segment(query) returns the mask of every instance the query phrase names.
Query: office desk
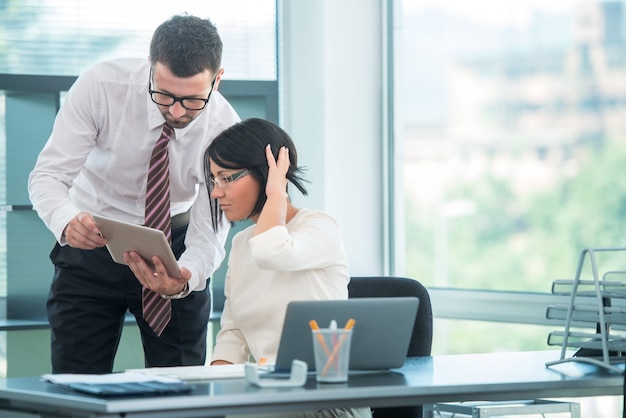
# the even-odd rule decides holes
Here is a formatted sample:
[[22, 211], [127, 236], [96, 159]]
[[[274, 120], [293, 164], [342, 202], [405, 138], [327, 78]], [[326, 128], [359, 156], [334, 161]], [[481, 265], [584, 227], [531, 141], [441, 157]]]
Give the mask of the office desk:
[[136, 397], [105, 399], [77, 393], [63, 387], [43, 382], [37, 377], [0, 379], [0, 411], [28, 411], [40, 413], [47, 417], [83, 417], [170, 418], [175, 417], [196, 418], [238, 413], [269, 412], [343, 406], [397, 406], [473, 400], [509, 400], [608, 395], [622, 395], [623, 378], [620, 374], [607, 372], [590, 364], [569, 363], [550, 368], [545, 368], [545, 362], [559, 358], [560, 351], [549, 351], [441, 356], [410, 358], [403, 367], [392, 372], [351, 376], [347, 384], [317, 384], [311, 376], [304, 387], [295, 388], [263, 389], [252, 386], [243, 379], [217, 380], [195, 384], [195, 390], [190, 394], [180, 396]]

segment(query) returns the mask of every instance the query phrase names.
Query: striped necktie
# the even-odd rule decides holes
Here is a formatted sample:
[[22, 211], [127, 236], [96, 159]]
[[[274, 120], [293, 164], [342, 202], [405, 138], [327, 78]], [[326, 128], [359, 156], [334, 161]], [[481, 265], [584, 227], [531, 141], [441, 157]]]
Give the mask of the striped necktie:
[[[170, 193], [169, 178], [169, 167], [168, 144], [174, 132], [170, 126], [164, 123], [162, 134], [155, 145], [150, 161], [147, 184], [145, 214], [145, 226], [162, 230], [171, 243]], [[164, 299], [157, 293], [144, 287], [142, 291], [142, 302], [144, 319], [159, 337], [171, 318], [171, 305], [170, 300]]]

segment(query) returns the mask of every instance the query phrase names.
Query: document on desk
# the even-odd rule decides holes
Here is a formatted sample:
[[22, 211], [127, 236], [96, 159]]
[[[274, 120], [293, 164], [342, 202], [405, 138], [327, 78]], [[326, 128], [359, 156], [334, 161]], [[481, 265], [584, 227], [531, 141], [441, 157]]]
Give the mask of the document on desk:
[[56, 384], [66, 386], [74, 390], [94, 395], [107, 396], [112, 396], [146, 394], [162, 394], [188, 392], [193, 390], [193, 386], [181, 380], [170, 377], [129, 372], [121, 373], [97, 374], [45, 374], [41, 376], [43, 380]]
[[129, 369], [125, 371], [153, 376], [158, 376], [178, 379], [186, 381], [214, 380], [218, 379], [245, 378], [245, 369], [244, 364], [229, 364], [231, 365], [205, 366], [189, 366], [167, 367], [157, 367], [138, 369]]

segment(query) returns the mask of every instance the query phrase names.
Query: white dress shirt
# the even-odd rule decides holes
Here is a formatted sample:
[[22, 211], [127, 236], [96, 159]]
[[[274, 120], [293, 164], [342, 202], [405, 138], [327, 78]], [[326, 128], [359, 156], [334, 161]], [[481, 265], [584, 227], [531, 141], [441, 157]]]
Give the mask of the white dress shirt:
[[[148, 93], [149, 64], [147, 60], [127, 58], [107, 61], [92, 66], [79, 77], [68, 92], [55, 121], [52, 133], [40, 154], [28, 182], [29, 196], [34, 208], [61, 245], [66, 245], [62, 232], [69, 221], [81, 211], [103, 215], [136, 224], [144, 224], [144, 217], [147, 175], [150, 157], [155, 143], [160, 136], [165, 121], [156, 104], [152, 102]], [[193, 274], [189, 286], [191, 290], [205, 289], [207, 279], [219, 266], [225, 255], [224, 244], [228, 231], [227, 225], [216, 234], [212, 229], [208, 196], [204, 183], [203, 154], [210, 141], [223, 130], [239, 121], [237, 113], [219, 92], [214, 91], [205, 110], [184, 129], [176, 129], [169, 146], [171, 215], [182, 213], [191, 208], [191, 218], [185, 241], [186, 249], [179, 261], [180, 265], [188, 268]]]

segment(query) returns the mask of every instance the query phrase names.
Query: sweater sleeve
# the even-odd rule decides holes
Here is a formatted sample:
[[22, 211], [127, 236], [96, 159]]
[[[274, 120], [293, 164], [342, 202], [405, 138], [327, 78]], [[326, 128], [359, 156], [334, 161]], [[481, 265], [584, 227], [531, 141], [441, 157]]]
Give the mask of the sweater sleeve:
[[339, 226], [333, 218], [323, 212], [313, 211], [307, 211], [306, 215], [302, 216], [296, 223], [285, 226], [276, 226], [250, 239], [252, 256], [256, 264], [263, 269], [282, 271], [292, 271], [325, 268], [336, 263], [337, 255], [346, 253], [343, 245]]

